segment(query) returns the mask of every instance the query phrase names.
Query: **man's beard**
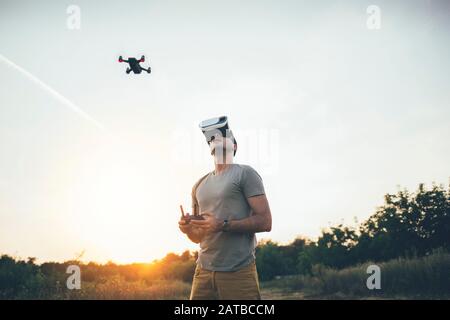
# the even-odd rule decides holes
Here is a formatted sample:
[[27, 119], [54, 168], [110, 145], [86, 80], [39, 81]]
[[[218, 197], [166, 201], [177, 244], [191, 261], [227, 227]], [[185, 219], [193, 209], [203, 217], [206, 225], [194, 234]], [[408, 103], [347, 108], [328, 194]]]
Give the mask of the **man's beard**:
[[232, 163], [234, 152], [234, 146], [233, 144], [211, 143], [210, 146], [211, 153], [214, 157], [215, 163], [220, 164], [225, 164]]

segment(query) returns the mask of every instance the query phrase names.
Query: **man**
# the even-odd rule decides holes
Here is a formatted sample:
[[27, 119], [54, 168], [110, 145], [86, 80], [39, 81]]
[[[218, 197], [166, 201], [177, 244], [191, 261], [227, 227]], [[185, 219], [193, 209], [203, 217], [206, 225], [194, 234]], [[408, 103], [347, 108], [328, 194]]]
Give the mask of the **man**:
[[247, 165], [233, 164], [233, 158], [237, 149], [237, 143], [231, 132], [226, 128], [226, 135], [216, 134], [207, 139], [215, 165], [215, 170], [202, 177], [194, 186], [192, 195], [193, 201], [193, 213], [200, 212], [204, 220], [192, 220], [188, 222], [184, 219], [179, 220], [179, 228], [192, 242], [201, 244], [190, 296], [190, 300], [223, 299], [248, 300], [260, 298], [259, 284], [255, 261], [256, 232], [270, 232], [272, 225], [271, 213], [261, 177], [254, 169]]

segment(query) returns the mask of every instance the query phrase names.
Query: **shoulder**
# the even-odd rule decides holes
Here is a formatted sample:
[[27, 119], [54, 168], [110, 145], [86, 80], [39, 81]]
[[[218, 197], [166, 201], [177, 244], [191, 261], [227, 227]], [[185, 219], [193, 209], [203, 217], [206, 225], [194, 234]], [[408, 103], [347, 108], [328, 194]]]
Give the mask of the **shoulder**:
[[258, 173], [254, 168], [248, 165], [240, 165], [240, 170], [242, 170], [241, 176], [239, 184], [244, 195], [248, 198], [259, 195], [264, 195], [265, 193], [262, 177]]
[[240, 164], [234, 164], [234, 165], [237, 169], [241, 171], [245, 171], [254, 170], [250, 165]]
[[205, 174], [198, 179], [193, 186], [193, 190], [197, 188], [205, 178], [206, 178], [213, 172], [209, 172]]
[[243, 164], [236, 164], [237, 169], [240, 171], [242, 177], [244, 177], [244, 178], [249, 175], [256, 175], [260, 177], [261, 179], [261, 177], [259, 174], [252, 166]]

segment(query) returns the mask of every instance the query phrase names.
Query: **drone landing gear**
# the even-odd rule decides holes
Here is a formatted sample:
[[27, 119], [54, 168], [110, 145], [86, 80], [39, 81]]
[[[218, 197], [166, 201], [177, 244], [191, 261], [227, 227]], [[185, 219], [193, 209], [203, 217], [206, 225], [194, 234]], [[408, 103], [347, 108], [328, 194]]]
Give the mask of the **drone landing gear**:
[[128, 74], [131, 72], [131, 68], [127, 68], [126, 71], [127, 75]]
[[147, 68], [149, 69], [143, 68], [141, 66], [141, 70], [144, 71], [148, 72], [146, 73], [151, 73], [151, 67]]

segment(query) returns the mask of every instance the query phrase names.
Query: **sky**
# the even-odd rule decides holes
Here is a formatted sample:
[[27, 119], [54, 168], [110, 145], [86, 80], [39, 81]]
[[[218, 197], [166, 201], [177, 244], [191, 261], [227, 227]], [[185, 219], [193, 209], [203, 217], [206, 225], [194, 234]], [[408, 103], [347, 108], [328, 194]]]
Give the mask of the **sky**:
[[[400, 188], [416, 189], [419, 183], [449, 183], [450, 143], [450, 60], [450, 4], [446, 1], [199, 1], [0, 1], [0, 252], [18, 257], [38, 257], [38, 262], [70, 260], [84, 250], [83, 261], [144, 262], [163, 257], [167, 253], [198, 249], [178, 231], [179, 205], [190, 208], [190, 191], [196, 180], [213, 168], [213, 161], [198, 126], [199, 121], [226, 114], [239, 145], [235, 162], [252, 165], [262, 176], [273, 217], [273, 230], [256, 237], [286, 243], [298, 236], [318, 237], [322, 229], [340, 223], [354, 225], [370, 216], [383, 202], [383, 194], [396, 192]], [[125, 74], [126, 65], [118, 63], [118, 55], [140, 57], [144, 53], [152, 74]]]

